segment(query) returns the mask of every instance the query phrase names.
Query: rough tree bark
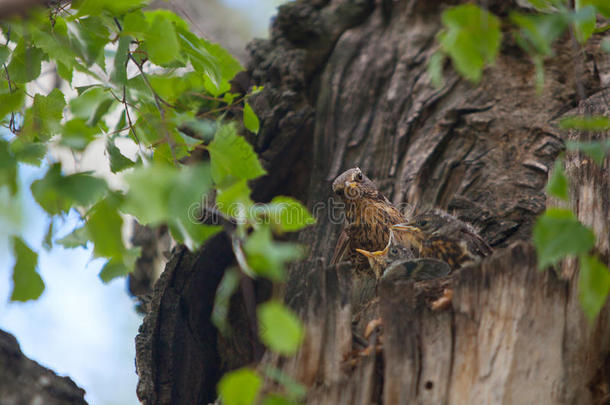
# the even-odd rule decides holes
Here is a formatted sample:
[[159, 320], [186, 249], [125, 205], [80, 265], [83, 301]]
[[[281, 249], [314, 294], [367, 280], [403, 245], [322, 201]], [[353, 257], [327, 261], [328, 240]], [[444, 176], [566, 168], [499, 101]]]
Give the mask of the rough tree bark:
[[[244, 294], [233, 297], [231, 322], [236, 332], [229, 339], [219, 336], [209, 320], [215, 291], [225, 268], [233, 263], [228, 238], [224, 233], [213, 238], [197, 254], [178, 247], [155, 289], [150, 309], [136, 340], [139, 399], [148, 404], [214, 402], [217, 379], [224, 371], [253, 362], [275, 365], [308, 387], [308, 404], [487, 403], [605, 403], [610, 385], [610, 310], [606, 305], [595, 323], [588, 325], [578, 305], [577, 264], [567, 259], [554, 271], [537, 272], [534, 250], [529, 242], [534, 221], [547, 204], [544, 188], [550, 170], [567, 137], [580, 138], [584, 134], [559, 132], [555, 123], [566, 114], [591, 112], [608, 114], [610, 57], [600, 50], [601, 36], [594, 37], [583, 50], [575, 51], [568, 36], [557, 42], [556, 56], [547, 61], [543, 93], [536, 95], [533, 65], [505, 32], [501, 55], [476, 86], [465, 81], [446, 65], [444, 86], [436, 90], [426, 72], [427, 61], [436, 50], [435, 36], [441, 27], [440, 14], [450, 4], [439, 1], [303, 0], [283, 5], [273, 23], [271, 40], [254, 41], [249, 47], [251, 59], [248, 69], [252, 82], [265, 88], [252, 102], [262, 124], [258, 137], [250, 139], [270, 174], [254, 184], [254, 199], [262, 202], [279, 193], [296, 196], [313, 208], [323, 201], [325, 209], [316, 209], [317, 225], [300, 233], [298, 240], [311, 248], [309, 259], [291, 267], [284, 291], [286, 301], [300, 314], [308, 329], [305, 341], [296, 357], [284, 360], [267, 353], [261, 357]], [[396, 204], [408, 203], [415, 210], [440, 207], [477, 226], [496, 250], [493, 256], [446, 279], [433, 282], [382, 284], [377, 298], [358, 314], [352, 313], [350, 268], [327, 268], [324, 263], [332, 253], [341, 225], [329, 218], [330, 181], [343, 170], [359, 165]], [[610, 189], [609, 158], [601, 168], [579, 154], [568, 154], [568, 174], [572, 180], [571, 203], [580, 220], [594, 228], [598, 236], [596, 250], [607, 264], [609, 256]], [[371, 334], [372, 347], [381, 341], [381, 349], [355, 355], [351, 323], [361, 332], [369, 319], [382, 318], [384, 331]], [[447, 287], [454, 289], [450, 307], [433, 312], [429, 304]], [[509, 2], [489, 1], [486, 5], [499, 16], [518, 6]], [[263, 301], [271, 294], [267, 285], [255, 283], [256, 301]], [[608, 138], [608, 132], [593, 136]]]
[[14, 336], [0, 329], [0, 402], [4, 405], [33, 405], [37, 404], [60, 405], [87, 405], [84, 399], [85, 391], [77, 386], [69, 377], [60, 377], [50, 370], [29, 359], [22, 353], [18, 343]]

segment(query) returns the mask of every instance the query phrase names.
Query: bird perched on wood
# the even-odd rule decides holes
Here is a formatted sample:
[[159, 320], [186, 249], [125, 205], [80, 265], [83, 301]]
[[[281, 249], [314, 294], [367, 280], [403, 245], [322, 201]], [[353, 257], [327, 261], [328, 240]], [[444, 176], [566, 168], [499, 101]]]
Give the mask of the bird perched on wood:
[[[380, 193], [374, 183], [362, 173], [361, 169], [356, 167], [348, 170], [337, 177], [333, 183], [332, 188], [333, 192], [341, 198], [345, 204], [345, 225], [337, 243], [331, 262], [333, 264], [347, 260], [352, 261], [355, 269], [367, 271], [368, 267], [365, 257], [356, 253], [355, 249], [362, 249], [373, 252], [383, 250], [388, 243], [391, 226], [397, 223], [402, 223], [407, 220], [400, 211], [394, 207], [386, 197]], [[399, 244], [408, 241], [401, 236], [396, 238]]]
[[488, 243], [484, 241], [473, 227], [451, 215], [440, 211], [432, 211], [415, 216], [410, 222], [397, 224], [392, 227], [393, 231], [417, 248], [418, 257], [427, 257], [439, 259], [448, 263], [452, 269], [457, 269], [470, 262], [474, 262], [490, 254], [492, 250]]
[[411, 250], [397, 243], [394, 237], [394, 233], [390, 229], [390, 235], [389, 242], [383, 250], [379, 251], [371, 252], [361, 249], [356, 249], [356, 251], [364, 255], [369, 261], [370, 265], [378, 279], [391, 280], [400, 279], [412, 279], [416, 281], [428, 280], [446, 276], [452, 271], [447, 263], [440, 260], [429, 258], [416, 258]]

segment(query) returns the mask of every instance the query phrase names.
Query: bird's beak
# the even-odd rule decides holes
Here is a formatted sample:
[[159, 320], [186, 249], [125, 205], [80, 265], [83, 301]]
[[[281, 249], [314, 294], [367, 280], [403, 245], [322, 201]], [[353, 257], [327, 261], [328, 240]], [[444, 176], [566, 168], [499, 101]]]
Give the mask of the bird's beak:
[[379, 251], [371, 252], [366, 250], [360, 249], [356, 248], [358, 249], [354, 249], [359, 253], [360, 253], [369, 258], [374, 259], [385, 254], [387, 252], [387, 248], [381, 251]]
[[355, 182], [345, 182], [345, 189], [348, 190], [354, 189], [357, 188], [357, 183]]
[[396, 224], [391, 227], [392, 230], [402, 231], [417, 232], [420, 230], [417, 227], [406, 224]]

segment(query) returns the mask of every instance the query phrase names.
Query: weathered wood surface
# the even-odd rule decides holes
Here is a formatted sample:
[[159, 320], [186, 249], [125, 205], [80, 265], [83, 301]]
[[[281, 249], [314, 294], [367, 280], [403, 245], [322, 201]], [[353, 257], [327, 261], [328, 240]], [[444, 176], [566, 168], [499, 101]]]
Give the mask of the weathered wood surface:
[[[436, 50], [435, 37], [441, 26], [440, 13], [448, 4], [438, 1], [301, 0], [282, 6], [273, 25], [271, 40], [254, 41], [250, 46], [251, 61], [248, 68], [252, 84], [263, 85], [265, 89], [250, 101], [262, 121], [259, 136], [250, 138], [270, 175], [254, 183], [254, 200], [265, 201], [279, 192], [303, 199], [316, 214], [318, 224], [300, 234], [298, 240], [310, 247], [310, 259], [291, 267], [284, 290], [286, 300], [304, 319], [308, 329], [305, 344], [295, 359], [278, 359], [266, 353], [261, 362], [278, 366], [309, 387], [308, 404], [396, 403], [467, 404], [526, 403], [575, 404], [602, 403], [610, 386], [607, 355], [610, 346], [607, 306], [594, 325], [587, 325], [578, 303], [576, 263], [566, 260], [557, 273], [536, 271], [534, 251], [528, 243], [535, 218], [547, 205], [544, 189], [550, 169], [567, 136], [556, 128], [557, 120], [566, 114], [607, 109], [608, 57], [600, 48], [601, 37], [596, 37], [578, 54], [567, 37], [556, 45], [556, 56], [546, 61], [546, 82], [541, 94], [535, 93], [533, 65], [507, 34], [498, 60], [477, 86], [467, 83], [446, 65], [444, 87], [435, 90], [426, 72], [427, 61]], [[383, 319], [383, 332], [371, 338], [382, 343], [383, 351], [353, 360], [351, 287], [349, 268], [325, 268], [342, 225], [332, 218], [330, 182], [341, 170], [359, 165], [395, 203], [407, 209], [444, 208], [476, 226], [497, 251], [491, 258], [437, 283], [380, 285], [380, 298], [360, 314], [359, 329], [377, 315]], [[241, 293], [234, 297], [232, 325], [239, 331], [229, 339], [220, 338], [209, 320], [213, 294], [225, 268], [232, 263], [228, 239], [219, 235], [194, 256], [178, 249], [183, 262], [169, 266], [156, 287], [152, 307], [138, 338], [139, 397], [146, 403], [170, 403], [177, 400], [203, 404], [214, 399], [217, 379], [223, 371], [260, 360], [253, 326]], [[593, 226], [599, 236], [596, 248], [608, 262], [608, 160], [599, 168], [578, 154], [568, 154], [568, 175], [574, 179], [571, 202], [582, 221]], [[434, 312], [428, 307], [448, 284], [454, 291], [452, 307]], [[516, 4], [488, 1], [493, 12], [503, 14]], [[268, 296], [269, 289], [257, 282], [253, 287], [259, 301]]]

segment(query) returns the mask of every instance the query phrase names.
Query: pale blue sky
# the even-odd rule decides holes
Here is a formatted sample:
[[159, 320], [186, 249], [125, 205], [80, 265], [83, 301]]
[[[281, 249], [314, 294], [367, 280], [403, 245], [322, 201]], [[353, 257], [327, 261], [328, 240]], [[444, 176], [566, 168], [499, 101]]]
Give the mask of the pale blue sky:
[[[104, 263], [101, 259], [91, 260], [91, 247], [66, 250], [56, 245], [49, 253], [40, 247], [49, 218], [35, 202], [29, 192], [29, 184], [44, 175], [46, 167], [21, 166], [20, 175], [25, 193], [22, 203], [24, 222], [25, 241], [40, 254], [38, 270], [45, 283], [45, 291], [38, 300], [25, 303], [14, 303], [9, 301], [12, 284], [11, 278], [13, 261], [5, 244], [7, 229], [0, 221], [0, 328], [14, 334], [18, 340], [24, 353], [32, 359], [62, 375], [70, 376], [78, 385], [87, 391], [86, 399], [90, 405], [129, 405], [138, 403], [135, 392], [137, 380], [134, 363], [135, 352], [134, 341], [141, 319], [134, 311], [134, 301], [127, 295], [125, 279], [117, 279], [105, 286], [98, 277], [98, 273]], [[275, 8], [282, 1], [274, 0], [222, 0], [229, 6], [244, 14], [253, 24], [253, 36], [265, 32]], [[79, 223], [76, 214], [54, 223], [58, 238], [70, 232]]]

